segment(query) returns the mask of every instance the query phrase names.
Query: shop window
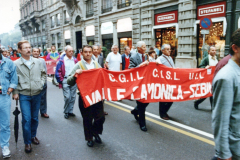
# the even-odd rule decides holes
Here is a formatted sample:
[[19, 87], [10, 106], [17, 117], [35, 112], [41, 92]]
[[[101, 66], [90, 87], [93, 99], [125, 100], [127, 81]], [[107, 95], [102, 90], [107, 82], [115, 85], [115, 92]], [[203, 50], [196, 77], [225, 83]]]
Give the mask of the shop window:
[[126, 46], [130, 47], [131, 50], [132, 46], [132, 38], [120, 38], [119, 43], [120, 41], [120, 49], [119, 50], [120, 54], [123, 54], [124, 52], [124, 47]]
[[113, 44], [113, 39], [106, 39], [101, 41], [103, 41], [103, 47], [105, 47], [107, 49], [105, 53], [104, 52], [104, 57], [107, 57], [107, 55], [110, 51], [111, 53], [111, 48]]
[[94, 40], [88, 40], [87, 43], [89, 45], [94, 45]]
[[169, 27], [171, 28], [167, 28], [157, 29], [155, 31], [155, 44], [158, 49], [161, 50], [161, 46], [165, 44], [169, 44], [171, 47], [171, 56], [175, 62], [175, 59], [177, 55], [177, 47], [178, 41], [176, 37], [176, 28], [174, 27]]
[[202, 28], [198, 25], [198, 43], [197, 57], [198, 65], [200, 64], [202, 59], [207, 56], [208, 56], [208, 50], [209, 46], [210, 46], [214, 45], [216, 48], [216, 54], [218, 58], [219, 59], [224, 57], [225, 47], [225, 36], [223, 36], [223, 22], [215, 22], [209, 30], [209, 34], [206, 34], [205, 37], [205, 41], [204, 43], [203, 34], [201, 34]]
[[132, 0], [118, 0], [118, 6], [117, 4], [118, 9], [124, 8], [130, 6], [132, 2]]

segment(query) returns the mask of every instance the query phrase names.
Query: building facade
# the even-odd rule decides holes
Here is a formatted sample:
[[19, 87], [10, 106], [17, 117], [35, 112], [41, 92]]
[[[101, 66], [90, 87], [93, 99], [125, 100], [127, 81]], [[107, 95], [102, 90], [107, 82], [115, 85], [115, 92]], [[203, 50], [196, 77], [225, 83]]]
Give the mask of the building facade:
[[[123, 53], [123, 48], [127, 45], [131, 47], [141, 40], [146, 42], [148, 48], [155, 46], [160, 49], [163, 44], [167, 43], [171, 45], [172, 51], [171, 55], [178, 67], [185, 68], [193, 68], [197, 67], [203, 57], [204, 53], [210, 45], [215, 45], [217, 49], [217, 54], [221, 57], [228, 53], [230, 38], [233, 31], [240, 27], [240, 0], [147, 0], [20, 0], [20, 9], [21, 15], [20, 26], [22, 31], [23, 39], [29, 40], [32, 46], [37, 46], [45, 49], [54, 44], [58, 50], [69, 44], [76, 50], [81, 49], [83, 44], [89, 44], [100, 43], [110, 51], [112, 44], [119, 44], [120, 52]], [[208, 17], [213, 22], [208, 31], [204, 31], [200, 22], [203, 17]], [[205, 37], [202, 33], [206, 32]]]

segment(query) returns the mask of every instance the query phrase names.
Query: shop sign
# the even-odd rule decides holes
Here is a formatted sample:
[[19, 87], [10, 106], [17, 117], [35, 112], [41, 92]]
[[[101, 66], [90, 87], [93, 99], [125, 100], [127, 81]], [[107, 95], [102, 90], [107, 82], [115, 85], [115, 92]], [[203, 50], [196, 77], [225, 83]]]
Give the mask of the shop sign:
[[94, 36], [95, 34], [95, 26], [93, 25], [89, 25], [91, 26], [87, 26], [86, 29], [86, 36]]
[[155, 17], [155, 25], [159, 25], [171, 23], [177, 23], [178, 21], [178, 11], [173, 11], [164, 13], [156, 14]]
[[132, 22], [131, 18], [126, 18], [122, 19], [119, 19], [117, 22], [117, 32], [127, 32], [132, 31]]
[[198, 13], [197, 18], [200, 19], [207, 16], [211, 18], [218, 17], [225, 17], [226, 11], [226, 2], [224, 1], [225, 2], [220, 2], [206, 5], [198, 6]]
[[111, 22], [105, 22], [107, 23], [102, 23], [101, 26], [101, 34], [112, 34], [113, 32], [113, 23]]

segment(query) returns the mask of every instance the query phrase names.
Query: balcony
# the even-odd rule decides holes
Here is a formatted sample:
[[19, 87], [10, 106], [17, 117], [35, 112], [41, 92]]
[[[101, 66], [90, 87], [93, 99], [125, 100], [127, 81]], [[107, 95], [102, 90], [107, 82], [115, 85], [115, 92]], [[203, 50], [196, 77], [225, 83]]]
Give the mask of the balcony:
[[94, 15], [94, 11], [92, 10], [88, 11], [86, 13], [86, 18], [92, 17]]
[[107, 7], [109, 8], [102, 7], [102, 15], [104, 13], [111, 12], [113, 7]]
[[119, 9], [123, 8], [128, 7], [131, 5], [132, 1], [131, 0], [127, 1], [129, 2], [123, 3], [120, 1], [118, 1], [117, 8]]

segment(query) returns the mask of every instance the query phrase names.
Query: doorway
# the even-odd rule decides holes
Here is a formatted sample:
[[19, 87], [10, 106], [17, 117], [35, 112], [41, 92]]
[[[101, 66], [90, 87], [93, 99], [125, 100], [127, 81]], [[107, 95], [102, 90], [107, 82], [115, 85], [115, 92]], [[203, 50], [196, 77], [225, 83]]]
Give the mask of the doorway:
[[78, 31], [77, 33], [76, 31], [76, 51], [80, 49], [82, 49], [82, 31]]

